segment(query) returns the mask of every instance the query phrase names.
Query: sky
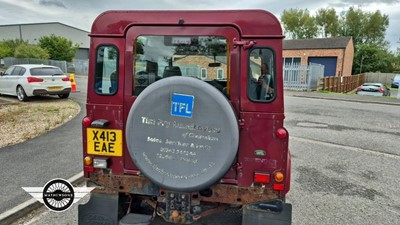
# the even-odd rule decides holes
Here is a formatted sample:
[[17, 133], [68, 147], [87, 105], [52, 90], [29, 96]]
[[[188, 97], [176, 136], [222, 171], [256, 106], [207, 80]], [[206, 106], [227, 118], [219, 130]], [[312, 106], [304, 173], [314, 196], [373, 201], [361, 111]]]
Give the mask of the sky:
[[390, 49], [394, 50], [400, 47], [400, 0], [293, 0], [245, 0], [241, 1], [205, 0], [102, 0], [0, 0], [0, 25], [17, 24], [35, 23], [58, 22], [81, 29], [86, 31], [90, 31], [91, 25], [96, 17], [101, 13], [108, 10], [196, 10], [207, 9], [211, 10], [218, 9], [263, 9], [269, 11], [279, 18], [283, 11], [291, 8], [302, 9], [308, 9], [313, 16], [318, 9], [330, 7], [333, 8], [339, 13], [344, 12], [351, 6], [361, 7], [363, 11], [375, 12], [377, 10], [389, 16], [389, 27], [386, 32], [386, 40], [390, 42]]

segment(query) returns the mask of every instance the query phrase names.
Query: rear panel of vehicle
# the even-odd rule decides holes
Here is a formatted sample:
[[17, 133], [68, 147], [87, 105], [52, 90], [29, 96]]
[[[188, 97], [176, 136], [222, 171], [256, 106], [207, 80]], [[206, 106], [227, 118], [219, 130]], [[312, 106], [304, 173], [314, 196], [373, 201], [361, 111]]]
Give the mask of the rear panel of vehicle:
[[[222, 36], [228, 40], [229, 61], [227, 87], [229, 91], [229, 100], [237, 116], [238, 124], [240, 128], [240, 144], [236, 158], [231, 168], [223, 178], [223, 182], [245, 186], [251, 186], [254, 182], [256, 172], [266, 174], [271, 181], [267, 185], [272, 188], [274, 184], [273, 177], [276, 172], [281, 172], [285, 174], [286, 187], [279, 186], [279, 190], [288, 191], [290, 176], [290, 160], [288, 150], [288, 139], [287, 132], [283, 129], [284, 111], [283, 107], [282, 66], [281, 58], [282, 38], [281, 33], [273, 34], [264, 34], [252, 25], [250, 21], [242, 26], [222, 21], [220, 25], [206, 26], [207, 22], [203, 25], [195, 20], [209, 20], [206, 18], [198, 19], [196, 13], [193, 22], [189, 19], [181, 22], [185, 24], [196, 24], [196, 26], [182, 26], [174, 25], [172, 21], [158, 21], [158, 23], [168, 23], [168, 27], [151, 25], [141, 26], [127, 26], [129, 22], [118, 19], [115, 24], [123, 29], [110, 31], [110, 36], [100, 32], [101, 28], [93, 26], [91, 48], [97, 51], [91, 51], [88, 85], [87, 116], [90, 120], [91, 124], [83, 128], [84, 156], [106, 157], [113, 174], [139, 174], [140, 172], [134, 163], [128, 150], [125, 138], [126, 123], [129, 112], [137, 97], [135, 87], [138, 66], [135, 63], [136, 40], [142, 35], [168, 35], [178, 37], [184, 37], [196, 35], [203, 36]], [[276, 93], [273, 100], [266, 102], [256, 102], [249, 99], [247, 95], [247, 78], [249, 62], [249, 53], [253, 48], [270, 49], [273, 54], [273, 70], [276, 75]], [[109, 137], [114, 135], [123, 141], [117, 145]], [[91, 171], [101, 171], [85, 166], [85, 177]], [[117, 73], [117, 80], [112, 82], [112, 73]], [[176, 17], [176, 23], [181, 23], [180, 18]], [[113, 82], [116, 87], [111, 89]], [[115, 18], [107, 17], [108, 19], [115, 20]], [[100, 17], [97, 24], [102, 21]], [[110, 130], [105, 133], [104, 129]]]
[[[284, 127], [284, 115], [282, 65], [282, 31], [278, 20], [270, 13], [258, 10], [237, 11], [108, 11], [98, 17], [92, 26], [87, 102], [87, 115], [83, 120], [83, 139], [84, 173], [89, 185], [98, 187], [92, 192], [90, 202], [79, 207], [79, 220], [81, 224], [87, 224], [97, 220], [117, 222], [121, 218], [117, 211], [132, 213], [126, 216], [145, 216], [150, 219], [156, 214], [168, 222], [189, 224], [202, 217], [233, 206], [247, 206], [252, 215], [244, 213], [243, 224], [258, 223], [284, 218], [284, 222], [290, 222], [291, 210], [290, 204], [284, 204], [289, 216], [280, 216], [282, 201], [290, 188], [290, 154], [288, 148], [288, 133]], [[151, 207], [152, 212], [146, 216], [140, 209]], [[265, 212], [270, 213], [268, 221], [261, 217]], [[263, 202], [261, 211], [255, 204]], [[276, 210], [272, 214], [268, 209]]]

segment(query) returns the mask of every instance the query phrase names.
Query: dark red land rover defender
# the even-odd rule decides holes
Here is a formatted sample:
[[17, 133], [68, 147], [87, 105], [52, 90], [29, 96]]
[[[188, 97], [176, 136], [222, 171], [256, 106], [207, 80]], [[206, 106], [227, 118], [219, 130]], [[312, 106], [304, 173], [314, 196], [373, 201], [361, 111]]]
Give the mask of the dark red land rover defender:
[[[232, 10], [228, 11], [107, 11], [99, 16], [92, 25], [86, 115], [83, 121], [83, 151], [84, 173], [88, 186], [95, 187], [87, 204], [79, 206], [79, 224], [149, 224], [163, 219], [162, 224], [204, 224], [201, 220], [229, 210], [240, 210], [241, 214], [239, 224], [247, 225], [266, 224], [291, 224], [291, 205], [284, 202], [290, 187], [291, 162], [288, 147], [288, 133], [284, 126], [284, 101], [282, 67], [282, 31], [279, 21], [269, 12], [258, 10]], [[212, 224], [224, 224], [213, 220]]]

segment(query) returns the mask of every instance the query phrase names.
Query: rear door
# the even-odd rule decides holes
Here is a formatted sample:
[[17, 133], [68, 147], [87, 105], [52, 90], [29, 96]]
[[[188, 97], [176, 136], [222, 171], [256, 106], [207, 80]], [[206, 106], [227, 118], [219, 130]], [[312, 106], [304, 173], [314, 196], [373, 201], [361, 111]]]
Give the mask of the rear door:
[[[239, 105], [239, 70], [240, 48], [234, 48], [233, 44], [233, 40], [239, 40], [239, 32], [234, 28], [227, 26], [222, 27], [194, 26], [143, 26], [139, 27], [131, 27], [127, 32], [126, 40], [125, 65], [124, 112], [124, 121], [127, 121], [129, 112], [137, 97], [147, 86], [156, 81], [172, 75], [187, 76], [193, 76], [210, 83], [214, 83], [215, 87], [225, 92], [238, 115]], [[137, 169], [130, 156], [125, 143], [124, 155], [130, 157], [124, 157], [124, 164], [126, 169]], [[236, 174], [231, 174], [229, 178], [235, 178]], [[227, 52], [225, 55], [220, 52]]]
[[253, 40], [257, 43], [243, 52], [241, 72], [242, 74], [241, 90], [243, 90], [240, 99], [240, 118], [242, 122], [242, 126], [240, 132], [240, 145], [239, 160], [243, 169], [243, 176], [239, 177], [238, 182], [239, 186], [248, 186], [252, 184], [254, 171], [271, 171], [282, 168], [286, 163], [282, 161], [286, 156], [281, 141], [276, 138], [276, 130], [283, 126], [284, 115], [282, 65], [282, 39], [266, 38], [265, 39]]

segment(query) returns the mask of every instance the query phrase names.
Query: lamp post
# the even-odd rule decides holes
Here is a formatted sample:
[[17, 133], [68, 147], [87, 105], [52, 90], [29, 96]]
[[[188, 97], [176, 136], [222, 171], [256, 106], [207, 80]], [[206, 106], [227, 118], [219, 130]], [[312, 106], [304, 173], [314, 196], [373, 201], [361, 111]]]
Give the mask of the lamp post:
[[365, 58], [368, 58], [366, 56], [362, 55], [361, 59], [360, 68], [360, 75], [362, 71], [363, 62]]

